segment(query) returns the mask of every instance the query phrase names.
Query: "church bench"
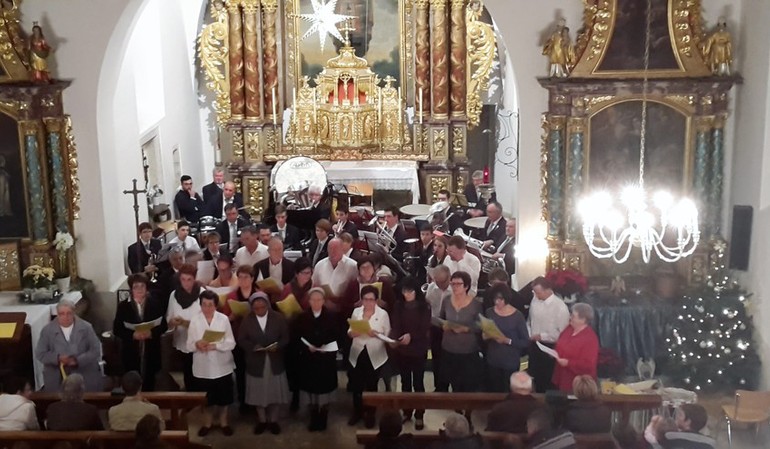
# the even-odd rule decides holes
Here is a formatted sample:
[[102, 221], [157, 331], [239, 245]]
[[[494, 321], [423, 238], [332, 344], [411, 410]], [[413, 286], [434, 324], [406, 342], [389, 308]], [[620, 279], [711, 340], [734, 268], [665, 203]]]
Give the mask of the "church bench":
[[[435, 393], [363, 392], [363, 405], [389, 410], [413, 409], [440, 410], [488, 410], [508, 396], [504, 393]], [[599, 400], [612, 410], [621, 413], [621, 422], [627, 424], [632, 411], [657, 409], [663, 405], [660, 395], [646, 394], [644, 395], [600, 395]], [[545, 404], [545, 394], [533, 394], [537, 398]]]
[[[526, 434], [513, 434], [502, 432], [478, 432], [489, 447], [498, 448], [515, 449], [525, 447], [528, 438]], [[617, 446], [611, 434], [574, 434], [578, 449], [615, 449]], [[404, 432], [411, 434], [415, 442], [417, 447], [429, 447], [432, 443], [440, 440], [441, 437], [438, 431], [417, 431], [413, 432]], [[357, 430], [356, 435], [357, 443], [365, 448], [372, 447], [376, 440], [378, 430]]]
[[[161, 412], [168, 411], [170, 419], [167, 423], [167, 428], [175, 430], [187, 430], [187, 425], [185, 417], [185, 413], [198, 406], [202, 406], [206, 404], [205, 392], [148, 392], [141, 394], [143, 398], [159, 407]], [[83, 401], [94, 405], [100, 410], [105, 410], [122, 402], [124, 395], [114, 395], [109, 392], [100, 392], [96, 393], [86, 393]], [[48, 405], [61, 399], [57, 393], [33, 393], [31, 399], [35, 403], [39, 421], [43, 422]]]
[[[18, 443], [25, 443], [21, 447], [32, 449], [46, 449], [56, 447], [62, 447], [98, 449], [133, 449], [135, 442], [135, 432], [97, 431], [5, 431], [0, 433], [0, 449], [11, 449]], [[160, 438], [170, 446], [179, 449], [212, 449], [207, 445], [190, 442], [188, 431], [175, 430], [171, 431], [162, 431]]]

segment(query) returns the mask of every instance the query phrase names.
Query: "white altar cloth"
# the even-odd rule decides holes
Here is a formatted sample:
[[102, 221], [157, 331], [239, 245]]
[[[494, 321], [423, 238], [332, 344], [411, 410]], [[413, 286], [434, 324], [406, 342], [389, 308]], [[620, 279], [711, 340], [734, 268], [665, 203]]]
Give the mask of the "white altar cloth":
[[[56, 304], [45, 305], [29, 304], [23, 304], [19, 302], [19, 296], [18, 292], [0, 292], [0, 312], [22, 312], [26, 313], [25, 324], [30, 325], [33, 357], [33, 365], [35, 380], [35, 389], [38, 390], [43, 387], [43, 364], [34, 357], [34, 352], [42, 329], [51, 321], [52, 317], [56, 316]], [[64, 294], [64, 298], [76, 303], [83, 297], [81, 291], [74, 291]]]
[[381, 161], [368, 160], [364, 161], [320, 161], [327, 172], [328, 181], [337, 184], [370, 183], [377, 190], [407, 190], [412, 192], [413, 203], [418, 204], [420, 198], [418, 168], [417, 162], [400, 160], [394, 161]]

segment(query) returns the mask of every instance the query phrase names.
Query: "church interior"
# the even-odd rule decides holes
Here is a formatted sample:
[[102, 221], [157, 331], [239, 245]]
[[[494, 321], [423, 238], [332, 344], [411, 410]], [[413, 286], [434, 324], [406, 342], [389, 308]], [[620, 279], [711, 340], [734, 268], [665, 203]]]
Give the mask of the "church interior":
[[[39, 351], [65, 302], [99, 339], [99, 366], [105, 379], [103, 393], [86, 393], [104, 416], [126, 370], [121, 306], [134, 303], [134, 284], [142, 282], [164, 307], [148, 334], [168, 329], [155, 355], [140, 341], [140, 376], [157, 357], [155, 393], [180, 394], [160, 407], [167, 424], [161, 440], [176, 447], [428, 447], [449, 424], [455, 410], [474, 411], [470, 432], [479, 432], [491, 447], [539, 447], [531, 434], [484, 432], [488, 411], [509, 389], [442, 389], [436, 369], [425, 369], [425, 392], [406, 393], [394, 361], [383, 383], [363, 393], [364, 414], [428, 404], [425, 418], [404, 417], [403, 432], [414, 434], [414, 446], [377, 446], [377, 425], [346, 426], [356, 362], [351, 354], [360, 335], [343, 320], [329, 430], [308, 433], [303, 412], [280, 410], [282, 433], [252, 435], [253, 413], [243, 411], [243, 380], [229, 371], [234, 436], [215, 432], [201, 392], [184, 397], [200, 346], [182, 351], [173, 340], [180, 325], [192, 331], [196, 318], [170, 318], [185, 270], [172, 262], [176, 253], [201, 285], [219, 281], [219, 248], [229, 262], [231, 284], [210, 289], [223, 301], [239, 289], [240, 263], [254, 264], [252, 291], [265, 291], [270, 317], [287, 313], [260, 282], [275, 277], [269, 251], [280, 242], [283, 260], [309, 260], [313, 287], [325, 287], [327, 304], [347, 289], [315, 279], [338, 271], [331, 246], [353, 234], [343, 259], [358, 276], [367, 261], [390, 272], [376, 297], [384, 303], [388, 285], [394, 303], [375, 306], [394, 317], [413, 281], [424, 300], [436, 284], [431, 256], [440, 240], [453, 282], [458, 244], [475, 261], [470, 300], [496, 311], [494, 271], [514, 298], [524, 298], [528, 335], [512, 373], [529, 368], [541, 401], [550, 401], [531, 366], [541, 364], [532, 313], [543, 285], [579, 321], [585, 318], [599, 346], [590, 375], [612, 414], [613, 428], [588, 437], [575, 431], [576, 447], [770, 447], [770, 329], [762, 324], [770, 311], [770, 203], [770, 8], [764, 0], [251, 0], [0, 0], [0, 379], [22, 376], [29, 381], [39, 417], [56, 397]], [[641, 437], [654, 415], [674, 421], [681, 407], [700, 403], [709, 415], [701, 433], [712, 439], [706, 446], [654, 445]], [[475, 313], [481, 368], [470, 376], [484, 379], [489, 335]], [[0, 448], [27, 437], [3, 437], [3, 389], [0, 398]], [[634, 429], [641, 445], [622, 445], [620, 427]], [[364, 282], [357, 280], [355, 310], [366, 309]], [[135, 445], [105, 429], [105, 444]], [[50, 447], [56, 440], [29, 436], [31, 447]], [[276, 291], [294, 288], [286, 267]], [[399, 340], [389, 342], [386, 358], [397, 359]], [[563, 326], [544, 350], [561, 347]], [[297, 315], [316, 311], [296, 297]], [[141, 235], [145, 227], [158, 242], [155, 250]], [[376, 364], [373, 346], [365, 346], [366, 363]], [[69, 361], [54, 363], [65, 382]], [[243, 329], [226, 330], [240, 347]], [[432, 345], [427, 367], [440, 363]], [[140, 304], [136, 324], [151, 310]], [[292, 244], [283, 229], [299, 229]], [[256, 265], [270, 259], [261, 274]]]

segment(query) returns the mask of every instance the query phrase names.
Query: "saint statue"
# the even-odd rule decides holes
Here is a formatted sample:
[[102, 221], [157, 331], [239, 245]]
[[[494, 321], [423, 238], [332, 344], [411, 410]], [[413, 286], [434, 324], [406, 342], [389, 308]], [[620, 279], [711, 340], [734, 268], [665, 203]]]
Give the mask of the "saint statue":
[[720, 18], [719, 22], [716, 29], [705, 41], [702, 45], [703, 55], [713, 74], [719, 76], [730, 76], [730, 67], [732, 63], [732, 51], [731, 36], [727, 28], [726, 22], [724, 18]]
[[546, 42], [543, 49], [542, 54], [547, 56], [550, 64], [550, 77], [567, 77], [575, 59], [574, 48], [569, 35], [569, 28], [566, 27], [566, 22], [563, 18], [558, 21], [556, 29], [550, 36]]
[[37, 22], [34, 22], [32, 33], [29, 43], [30, 77], [33, 82], [43, 84], [50, 83], [50, 75], [46, 58], [50, 55], [51, 48], [47, 43], [43, 34], [42, 29]]

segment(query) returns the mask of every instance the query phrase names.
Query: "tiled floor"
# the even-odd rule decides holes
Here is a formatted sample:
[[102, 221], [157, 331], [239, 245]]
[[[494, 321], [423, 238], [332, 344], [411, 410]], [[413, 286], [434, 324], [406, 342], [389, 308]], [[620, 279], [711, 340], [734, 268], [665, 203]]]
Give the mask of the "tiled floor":
[[[355, 440], [355, 431], [363, 426], [351, 427], [346, 424], [352, 406], [349, 395], [341, 388], [338, 392], [338, 401], [332, 407], [327, 431], [323, 433], [311, 433], [307, 431], [307, 412], [302, 410], [293, 416], [286, 415], [281, 421], [283, 432], [276, 436], [267, 433], [257, 436], [252, 434], [254, 417], [240, 417], [235, 409], [231, 414], [235, 435], [227, 438], [215, 430], [202, 440], [195, 436], [199, 427], [199, 414], [195, 412], [190, 416], [190, 431], [192, 440], [212, 445], [216, 449], [252, 449], [256, 447], [272, 448], [360, 449]], [[730, 397], [713, 396], [701, 398], [701, 402], [709, 412], [708, 434], [716, 435], [719, 448], [728, 448], [726, 428], [721, 420], [721, 403], [730, 403]], [[753, 449], [770, 448], [770, 432], [767, 425], [760, 429], [759, 436], [755, 438], [753, 429], [734, 429], [732, 448], [737, 449]], [[449, 412], [445, 411], [428, 411], [425, 416], [426, 430], [438, 430]], [[487, 414], [478, 412], [473, 415], [474, 426], [478, 429], [484, 429]], [[426, 387], [430, 392], [433, 386], [432, 375], [426, 373]], [[413, 423], [407, 423], [404, 428], [405, 433], [413, 429]], [[341, 375], [340, 385], [344, 385], [344, 375]], [[393, 384], [397, 383], [395, 378]]]

